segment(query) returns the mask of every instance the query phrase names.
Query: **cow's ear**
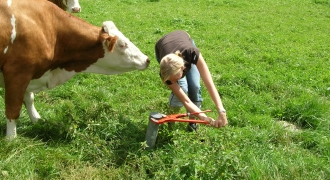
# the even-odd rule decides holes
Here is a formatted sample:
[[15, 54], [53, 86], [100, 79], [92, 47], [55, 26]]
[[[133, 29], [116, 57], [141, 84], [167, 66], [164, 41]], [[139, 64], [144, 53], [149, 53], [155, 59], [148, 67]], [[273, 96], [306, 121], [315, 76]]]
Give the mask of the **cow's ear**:
[[108, 36], [105, 40], [105, 44], [108, 49], [109, 52], [112, 52], [114, 48], [118, 38], [117, 36], [111, 37], [112, 36]]

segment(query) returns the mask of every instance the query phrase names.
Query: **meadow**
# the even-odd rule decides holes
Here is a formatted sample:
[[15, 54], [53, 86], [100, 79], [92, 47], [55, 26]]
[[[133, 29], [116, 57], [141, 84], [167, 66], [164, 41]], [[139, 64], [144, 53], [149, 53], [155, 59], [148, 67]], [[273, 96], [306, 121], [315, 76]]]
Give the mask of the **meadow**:
[[[18, 124], [18, 138], [9, 142], [5, 140], [6, 124], [4, 113], [4, 90], [0, 89], [0, 179], [176, 179], [201, 179], [205, 180], [218, 179], [312, 179], [321, 180], [330, 179], [330, 43], [330, 0], [201, 0], [81, 0], [82, 12], [76, 15], [92, 24], [100, 26], [103, 21], [112, 20], [123, 33], [150, 58], [151, 64], [147, 70], [110, 76], [93, 74], [79, 74], [63, 85], [51, 90], [41, 92], [35, 95], [35, 105], [43, 119], [32, 125], [24, 107]], [[168, 100], [169, 90], [159, 79], [159, 67], [154, 55], [154, 44], [163, 35], [177, 29], [186, 30], [194, 40], [205, 58], [226, 109], [229, 123], [227, 127], [218, 129], [201, 124], [197, 133], [186, 132], [186, 123], [176, 123], [173, 131], [169, 131], [166, 124], [160, 126], [156, 147], [150, 151], [145, 150], [145, 136], [149, 114], [153, 112], [168, 113]], [[216, 118], [217, 112], [204, 87], [203, 96], [203, 110], [210, 109], [210, 116]]]

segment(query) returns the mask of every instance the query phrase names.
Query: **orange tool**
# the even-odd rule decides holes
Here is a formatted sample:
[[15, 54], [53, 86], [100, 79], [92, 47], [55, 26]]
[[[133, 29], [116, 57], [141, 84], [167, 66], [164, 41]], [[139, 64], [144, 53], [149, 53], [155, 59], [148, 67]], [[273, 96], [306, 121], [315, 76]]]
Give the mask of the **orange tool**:
[[158, 119], [153, 118], [149, 118], [155, 123], [158, 124], [162, 124], [168, 122], [183, 122], [196, 123], [209, 124], [209, 122], [204, 120], [198, 120], [186, 119], [182, 119], [180, 118], [186, 117], [192, 115], [208, 112], [211, 112], [211, 110], [206, 110], [204, 111], [191, 113], [179, 114], [165, 115], [161, 118], [157, 120]]

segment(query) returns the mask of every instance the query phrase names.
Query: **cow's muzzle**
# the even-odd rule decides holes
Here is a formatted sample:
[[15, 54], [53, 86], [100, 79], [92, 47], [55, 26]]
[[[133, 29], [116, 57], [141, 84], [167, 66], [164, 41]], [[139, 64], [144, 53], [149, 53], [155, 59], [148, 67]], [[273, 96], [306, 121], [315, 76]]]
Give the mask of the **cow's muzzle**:
[[72, 11], [73, 13], [77, 13], [81, 12], [81, 8], [79, 7], [72, 7]]

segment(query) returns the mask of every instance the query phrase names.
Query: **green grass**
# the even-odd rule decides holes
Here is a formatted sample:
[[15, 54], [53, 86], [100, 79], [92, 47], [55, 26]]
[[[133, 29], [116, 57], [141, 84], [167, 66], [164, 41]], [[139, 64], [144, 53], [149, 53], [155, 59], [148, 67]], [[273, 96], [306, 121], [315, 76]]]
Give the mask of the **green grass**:
[[[82, 0], [82, 12], [78, 16], [95, 25], [100, 26], [104, 20], [113, 20], [118, 28], [152, 60], [151, 66], [146, 70], [111, 76], [88, 74], [80, 74], [67, 83], [54, 89], [36, 94], [36, 107], [44, 120], [32, 125], [29, 120], [26, 112], [23, 108], [18, 126], [19, 137], [13, 141], [8, 142], [1, 138], [0, 143], [0, 178], [5, 179], [321, 179], [330, 179], [330, 72], [330, 0], [290, 0], [286, 1], [274, 0], [206, 0], [202, 1], [180, 0]], [[167, 102], [170, 91], [162, 84], [158, 75], [158, 65], [154, 56], [154, 43], [164, 34], [177, 29], [186, 30], [192, 36], [207, 62], [228, 114], [229, 125], [221, 130], [201, 125], [198, 134], [185, 132], [185, 124], [176, 124], [174, 132], [168, 131], [166, 126], [161, 124], [155, 149], [151, 151], [144, 151], [144, 140], [150, 112], [168, 113]], [[209, 115], [216, 118], [215, 108], [204, 87], [204, 98], [203, 109], [213, 110]], [[0, 136], [5, 137], [4, 107], [1, 109]], [[291, 131], [281, 126], [279, 121], [286, 121], [298, 127], [298, 131]], [[3, 95], [0, 102], [4, 106]]]

